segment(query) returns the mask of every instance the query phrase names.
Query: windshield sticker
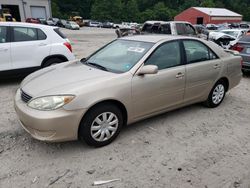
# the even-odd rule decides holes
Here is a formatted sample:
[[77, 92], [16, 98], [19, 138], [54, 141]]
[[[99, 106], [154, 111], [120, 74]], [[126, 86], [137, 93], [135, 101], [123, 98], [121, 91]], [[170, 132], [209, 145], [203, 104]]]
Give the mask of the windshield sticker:
[[131, 66], [130, 64], [126, 64], [125, 66], [126, 70], [128, 70], [132, 67]]
[[133, 52], [142, 53], [145, 51], [145, 48], [133, 47], [129, 47], [128, 50], [129, 51]]

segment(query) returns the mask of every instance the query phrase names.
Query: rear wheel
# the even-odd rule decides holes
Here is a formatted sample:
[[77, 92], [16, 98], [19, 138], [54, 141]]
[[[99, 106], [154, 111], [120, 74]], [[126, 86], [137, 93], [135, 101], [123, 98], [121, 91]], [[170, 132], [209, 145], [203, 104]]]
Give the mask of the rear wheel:
[[43, 65], [43, 67], [46, 67], [58, 64], [64, 62], [62, 59], [58, 58], [54, 57], [56, 58], [51, 58], [46, 61]]
[[214, 108], [220, 105], [222, 102], [225, 96], [226, 92], [226, 86], [225, 82], [221, 80], [222, 81], [218, 81], [215, 85], [210, 92], [209, 96], [206, 102], [205, 103], [206, 106], [212, 108]]
[[95, 107], [88, 112], [83, 120], [80, 125], [79, 133], [79, 137], [80, 139], [85, 141], [88, 145], [99, 147], [107, 145], [113, 141], [118, 135], [120, 132], [121, 128], [123, 125], [123, 119], [121, 110], [116, 106], [111, 104], [102, 104]]

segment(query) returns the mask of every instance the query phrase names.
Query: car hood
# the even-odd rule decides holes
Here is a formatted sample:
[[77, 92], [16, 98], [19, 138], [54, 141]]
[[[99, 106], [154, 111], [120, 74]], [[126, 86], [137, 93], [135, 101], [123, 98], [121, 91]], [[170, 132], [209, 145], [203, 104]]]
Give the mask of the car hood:
[[210, 32], [209, 37], [211, 39], [217, 40], [221, 38], [227, 39], [231, 41], [236, 40], [236, 38], [230, 35], [220, 32]]
[[25, 78], [21, 85], [21, 89], [25, 92], [33, 97], [46, 96], [44, 95], [67, 94], [76, 94], [73, 92], [76, 92], [78, 87], [83, 87], [97, 82], [104, 81], [106, 77], [108, 79], [113, 77], [117, 74], [101, 70], [85, 65], [78, 61], [74, 61], [72, 62], [68, 62], [46, 68], [45, 68], [30, 75]]

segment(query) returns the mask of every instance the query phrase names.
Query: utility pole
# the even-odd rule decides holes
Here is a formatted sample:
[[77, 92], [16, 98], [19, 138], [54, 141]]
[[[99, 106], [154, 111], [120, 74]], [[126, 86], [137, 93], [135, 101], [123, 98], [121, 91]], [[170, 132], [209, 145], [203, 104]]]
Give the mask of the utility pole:
[[52, 7], [51, 2], [52, 4], [51, 0], [48, 0], [49, 5], [50, 17], [52, 18], [53, 17], [52, 14]]

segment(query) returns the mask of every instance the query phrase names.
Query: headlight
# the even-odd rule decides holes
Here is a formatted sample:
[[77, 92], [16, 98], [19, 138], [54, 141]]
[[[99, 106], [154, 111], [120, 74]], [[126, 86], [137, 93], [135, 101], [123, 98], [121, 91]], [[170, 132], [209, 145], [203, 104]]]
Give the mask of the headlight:
[[32, 100], [28, 103], [28, 106], [32, 108], [37, 110], [48, 111], [55, 110], [67, 104], [73, 100], [75, 96], [71, 95], [67, 96], [48, 96], [36, 98]]

